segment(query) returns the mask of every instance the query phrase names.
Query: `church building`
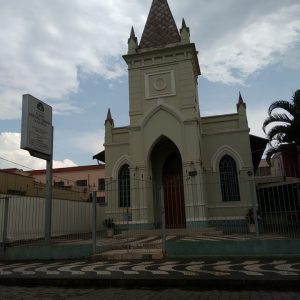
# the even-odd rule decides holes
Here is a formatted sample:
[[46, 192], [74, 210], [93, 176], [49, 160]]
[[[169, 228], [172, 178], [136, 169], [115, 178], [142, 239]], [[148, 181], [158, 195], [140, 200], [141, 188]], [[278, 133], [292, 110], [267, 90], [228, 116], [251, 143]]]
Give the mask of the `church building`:
[[[153, 0], [140, 42], [132, 28], [128, 42], [128, 52], [123, 57], [128, 66], [129, 90], [129, 106], [130, 124], [125, 127], [115, 127], [110, 109], [105, 122], [105, 177], [107, 182], [116, 181], [115, 197], [110, 197], [107, 190], [108, 212], [119, 209], [133, 210], [128, 222], [136, 224], [141, 223], [151, 229], [159, 220], [160, 205], [154, 196], [156, 187], [164, 186], [164, 203], [166, 214], [166, 225], [170, 228], [187, 228], [195, 226], [205, 227], [217, 222], [230, 221], [245, 222], [245, 216], [254, 201], [253, 165], [245, 103], [239, 94], [236, 111], [231, 114], [202, 117], [199, 108], [198, 79], [201, 74], [196, 45], [190, 41], [190, 30], [183, 18], [179, 31], [176, 25], [167, 0]], [[142, 198], [145, 202], [143, 214], [135, 214], [134, 209], [139, 201], [140, 190], [131, 189], [136, 180], [147, 182], [149, 189]], [[167, 193], [170, 186], [174, 187], [173, 192]]]

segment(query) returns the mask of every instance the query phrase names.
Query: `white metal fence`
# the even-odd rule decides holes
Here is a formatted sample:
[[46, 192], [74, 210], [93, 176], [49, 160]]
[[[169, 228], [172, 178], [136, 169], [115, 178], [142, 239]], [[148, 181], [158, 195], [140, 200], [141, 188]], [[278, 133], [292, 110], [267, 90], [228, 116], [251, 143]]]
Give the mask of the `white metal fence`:
[[[267, 185], [259, 185], [257, 191], [257, 204], [253, 204], [252, 197], [256, 192], [252, 186], [249, 178], [239, 179], [240, 195], [239, 201], [225, 202], [216, 197], [209, 198], [205, 193], [210, 192], [212, 196], [220, 193], [220, 182], [209, 177], [202, 181], [196, 179], [192, 177], [187, 177], [165, 182], [159, 187], [150, 181], [132, 179], [130, 182], [106, 181], [105, 199], [95, 199], [94, 209], [92, 199], [82, 200], [82, 196], [71, 199], [52, 199], [52, 212], [51, 231], [52, 241], [83, 240], [92, 243], [92, 231], [96, 235], [98, 244], [114, 245], [118, 244], [128, 248], [135, 247], [163, 247], [165, 240], [171, 236], [194, 235], [200, 239], [205, 235], [216, 235], [221, 239], [229, 235], [236, 235], [241, 238], [248, 237], [260, 237], [264, 238], [268, 235], [284, 238], [300, 238], [300, 212], [299, 181], [285, 182]], [[6, 194], [0, 194], [0, 243], [13, 245], [26, 243], [44, 239], [44, 210], [45, 201], [43, 197]], [[248, 193], [244, 192], [248, 188]]]
[[[38, 197], [30, 197], [11, 195], [0, 195], [0, 242], [8, 244], [21, 244], [44, 239], [45, 217], [45, 199]], [[92, 203], [88, 202], [57, 199], [52, 199], [52, 206], [51, 236], [54, 241], [58, 239], [62, 240], [87, 239], [91, 239], [92, 227]], [[97, 231], [103, 227], [99, 221]], [[97, 210], [100, 211], [101, 207], [97, 205]], [[97, 215], [101, 215], [99, 211]]]

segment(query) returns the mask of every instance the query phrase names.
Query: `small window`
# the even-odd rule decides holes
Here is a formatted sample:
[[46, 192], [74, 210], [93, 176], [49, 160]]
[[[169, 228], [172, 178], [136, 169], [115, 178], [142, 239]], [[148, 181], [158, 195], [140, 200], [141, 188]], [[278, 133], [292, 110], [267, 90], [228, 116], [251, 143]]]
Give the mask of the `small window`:
[[87, 185], [87, 180], [77, 180], [76, 183], [77, 186], [86, 187]]
[[106, 205], [105, 201], [105, 197], [103, 196], [99, 197], [97, 197], [97, 203], [101, 206], [102, 206]]
[[119, 171], [118, 177], [119, 181], [119, 206], [122, 207], [130, 207], [130, 175], [129, 166], [128, 164], [124, 164]]
[[105, 179], [104, 178], [100, 178], [99, 180], [98, 178], [98, 191], [105, 191]]
[[225, 155], [221, 160], [219, 166], [220, 176], [222, 199], [224, 202], [233, 201], [240, 201], [240, 195], [238, 178], [237, 171], [236, 163], [234, 159], [230, 156], [229, 155]]
[[64, 181], [56, 181], [58, 182], [54, 182], [54, 187], [64, 187]]

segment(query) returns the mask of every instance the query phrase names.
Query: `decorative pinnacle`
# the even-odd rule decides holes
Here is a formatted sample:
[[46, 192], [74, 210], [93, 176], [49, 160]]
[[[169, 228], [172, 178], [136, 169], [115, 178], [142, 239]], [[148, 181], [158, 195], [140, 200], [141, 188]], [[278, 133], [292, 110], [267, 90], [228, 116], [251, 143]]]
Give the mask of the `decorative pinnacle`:
[[107, 114], [107, 116], [105, 122], [105, 126], [108, 121], [113, 127], [114, 123], [114, 122], [112, 118], [110, 109], [109, 107]]
[[132, 26], [129, 39], [128, 40], [128, 44], [132, 39], [137, 45], [137, 38], [135, 34], [134, 27]]
[[130, 36], [130, 38], [134, 38], [132, 39], [136, 38], [134, 28], [132, 25]]
[[243, 99], [241, 94], [239, 91], [239, 97], [237, 105], [237, 109], [238, 111], [240, 107], [243, 106], [246, 110], [246, 104]]
[[186, 26], [186, 24], [184, 18], [182, 18], [182, 24], [180, 30], [181, 40], [185, 40], [189, 42], [190, 34], [190, 28]]

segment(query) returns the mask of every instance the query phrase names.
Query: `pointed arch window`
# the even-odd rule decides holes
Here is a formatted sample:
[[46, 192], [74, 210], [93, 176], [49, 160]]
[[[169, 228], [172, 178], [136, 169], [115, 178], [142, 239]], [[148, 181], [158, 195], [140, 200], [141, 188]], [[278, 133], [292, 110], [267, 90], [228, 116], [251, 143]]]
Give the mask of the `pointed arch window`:
[[240, 195], [238, 178], [236, 162], [235, 161], [231, 156], [227, 155], [226, 155], [221, 158], [219, 165], [220, 178], [222, 197], [223, 202], [234, 201], [240, 201]]
[[130, 175], [129, 166], [128, 164], [124, 164], [120, 169], [118, 174], [119, 188], [119, 206], [122, 207], [130, 207]]

